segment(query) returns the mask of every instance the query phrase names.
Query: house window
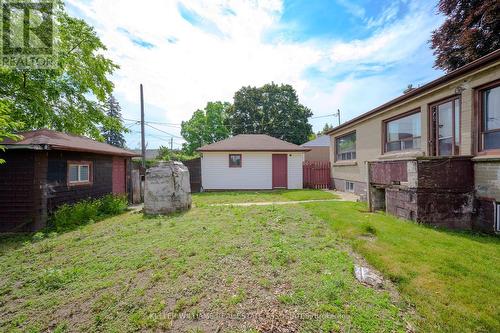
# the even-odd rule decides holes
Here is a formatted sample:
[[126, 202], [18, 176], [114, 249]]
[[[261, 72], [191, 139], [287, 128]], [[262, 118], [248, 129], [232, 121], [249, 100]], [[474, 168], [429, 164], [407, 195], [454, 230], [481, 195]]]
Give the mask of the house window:
[[68, 162], [68, 185], [77, 185], [90, 184], [91, 182], [92, 166], [92, 162]]
[[485, 89], [480, 92], [480, 106], [481, 128], [481, 140], [480, 145], [482, 150], [500, 149], [500, 84], [495, 87]]
[[345, 184], [345, 191], [348, 192], [354, 192], [354, 183], [349, 181], [346, 181]]
[[340, 137], [335, 138], [336, 161], [352, 160], [356, 160], [356, 133], [354, 132]]
[[241, 168], [242, 164], [242, 155], [240, 154], [229, 154], [229, 167], [234, 168]]
[[439, 156], [444, 156], [459, 155], [460, 147], [460, 97], [453, 97], [435, 104], [431, 106], [431, 126], [432, 132], [430, 133], [431, 141], [431, 154]]
[[385, 152], [399, 151], [413, 149], [420, 149], [421, 145], [421, 115], [420, 111], [416, 111], [415, 113], [392, 120], [385, 121]]

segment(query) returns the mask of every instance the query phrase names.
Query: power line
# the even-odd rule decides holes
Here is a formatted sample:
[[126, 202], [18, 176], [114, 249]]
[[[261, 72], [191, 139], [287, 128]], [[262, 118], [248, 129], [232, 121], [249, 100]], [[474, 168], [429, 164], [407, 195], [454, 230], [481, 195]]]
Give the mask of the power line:
[[311, 119], [315, 119], [329, 117], [333, 116], [337, 116], [337, 114], [328, 114], [330, 115], [317, 116], [309, 118]]
[[172, 137], [176, 138], [183, 139], [182, 137], [172, 134], [163, 130], [157, 128], [147, 123], [145, 123], [145, 125], [163, 133], [164, 133]]
[[[167, 126], [174, 127], [179, 127], [180, 129], [181, 124], [175, 123], [168, 123], [152, 121], [145, 121], [146, 124], [154, 124]], [[123, 118], [123, 120], [136, 122], [140, 122], [140, 120], [125, 118]]]

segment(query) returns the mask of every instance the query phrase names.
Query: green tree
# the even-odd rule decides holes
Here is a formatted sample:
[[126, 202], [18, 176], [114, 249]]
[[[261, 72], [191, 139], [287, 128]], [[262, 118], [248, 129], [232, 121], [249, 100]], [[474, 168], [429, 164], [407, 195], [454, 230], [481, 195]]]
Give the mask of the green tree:
[[[110, 144], [117, 147], [124, 148], [125, 144], [125, 139], [121, 130], [122, 129], [115, 126], [113, 127], [104, 127], [102, 134], [104, 138], [106, 143]], [[106, 114], [109, 117], [117, 120], [120, 125], [122, 124], [121, 108], [119, 103], [112, 94], [108, 99]]]
[[[0, 144], [5, 138], [9, 138], [15, 140], [20, 139], [20, 136], [13, 134], [18, 128], [22, 126], [22, 123], [12, 121], [12, 120], [9, 114], [10, 112], [10, 108], [8, 104], [5, 100], [0, 100]], [[0, 158], [0, 164], [5, 163], [5, 160]], [[0, 145], [0, 149], [2, 152], [5, 148]]]
[[497, 0], [485, 0], [481, 1], [471, 0], [440, 0], [438, 4], [438, 11], [446, 16], [446, 19], [439, 29], [434, 31], [431, 39], [432, 47], [436, 56], [435, 67], [450, 71], [458, 68], [483, 56], [500, 48], [500, 2]]
[[230, 111], [230, 123], [233, 135], [242, 134], [266, 134], [296, 144], [301, 144], [308, 141], [310, 134], [312, 134], [312, 127], [308, 122], [308, 118], [313, 115], [310, 109], [299, 103], [298, 97], [292, 85], [284, 84], [279, 85], [272, 83], [259, 88], [255, 87], [243, 87], [234, 94], [234, 103]]
[[331, 124], [325, 123], [324, 127], [323, 127], [322, 131], [318, 132], [318, 136], [326, 134], [326, 133], [334, 128], [333, 124]]
[[183, 146], [184, 151], [188, 154], [192, 154], [198, 148], [204, 145], [216, 142], [228, 138], [231, 133], [227, 120], [228, 120], [228, 110], [230, 107], [230, 103], [217, 101], [218, 102], [208, 102], [204, 109], [195, 111], [190, 119], [181, 123], [181, 134], [187, 142]]
[[199, 154], [195, 152], [191, 154], [187, 154], [186, 152], [176, 149], [172, 150], [164, 146], [160, 146], [158, 149], [158, 155], [157, 160], [170, 161], [181, 161], [181, 162], [193, 159], [199, 157]]
[[105, 103], [113, 88], [113, 84], [108, 78], [117, 67], [113, 62], [102, 55], [106, 48], [97, 36], [93, 28], [82, 20], [70, 17], [64, 12], [64, 5], [62, 1], [57, 3], [55, 23], [59, 32], [56, 41], [58, 58], [56, 69], [23, 69], [0, 67], [0, 98], [9, 102], [9, 115], [12, 121], [22, 122], [21, 130], [29, 130], [43, 128], [48, 128], [83, 135], [102, 140], [101, 127], [123, 129], [118, 119], [105, 115]]

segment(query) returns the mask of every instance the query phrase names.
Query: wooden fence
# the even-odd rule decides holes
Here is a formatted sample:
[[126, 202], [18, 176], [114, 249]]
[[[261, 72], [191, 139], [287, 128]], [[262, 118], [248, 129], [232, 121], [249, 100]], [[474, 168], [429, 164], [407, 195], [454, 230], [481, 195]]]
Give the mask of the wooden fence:
[[318, 161], [305, 161], [303, 164], [303, 184], [304, 188], [319, 189], [327, 189], [331, 188], [331, 179], [330, 174], [331, 166], [330, 162]]
[[191, 192], [195, 193], [196, 192], [200, 192], [201, 188], [201, 158], [196, 158], [191, 160], [185, 161], [183, 163], [188, 169], [190, 174], [190, 178]]

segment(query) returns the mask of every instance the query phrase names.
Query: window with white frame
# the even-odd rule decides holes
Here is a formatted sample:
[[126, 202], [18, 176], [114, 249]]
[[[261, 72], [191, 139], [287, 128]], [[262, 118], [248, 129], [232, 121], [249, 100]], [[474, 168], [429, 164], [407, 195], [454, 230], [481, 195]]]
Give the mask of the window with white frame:
[[68, 162], [68, 184], [72, 185], [85, 184], [91, 183], [91, 168], [92, 164], [89, 162]]
[[336, 159], [337, 161], [354, 160], [356, 159], [356, 132], [355, 132], [335, 138]]
[[348, 192], [354, 192], [354, 183], [349, 181], [346, 181], [345, 184], [345, 191]]

